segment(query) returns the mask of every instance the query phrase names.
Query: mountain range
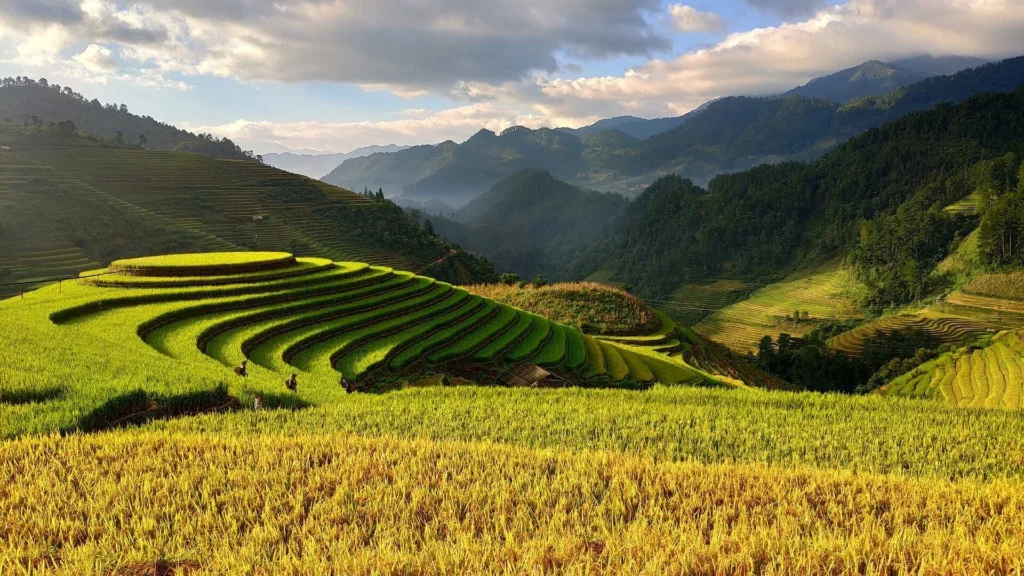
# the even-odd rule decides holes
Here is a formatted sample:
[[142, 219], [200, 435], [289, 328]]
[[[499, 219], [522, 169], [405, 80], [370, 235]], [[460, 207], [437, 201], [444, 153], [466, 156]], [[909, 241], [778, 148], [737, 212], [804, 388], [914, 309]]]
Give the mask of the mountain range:
[[347, 153], [288, 152], [263, 154], [263, 158], [266, 163], [280, 169], [318, 179], [326, 175], [347, 159], [362, 157], [377, 153], [390, 153], [404, 150], [409, 146], [387, 145], [375, 145], [359, 148]]
[[[786, 95], [767, 97], [730, 97], [711, 102], [672, 129], [641, 140], [619, 129], [638, 120], [620, 117], [596, 127], [618, 126], [613, 129], [572, 131], [515, 127], [498, 134], [483, 129], [461, 145], [450, 141], [434, 146], [418, 146], [392, 154], [379, 154], [348, 160], [323, 178], [326, 182], [353, 189], [383, 187], [388, 196], [405, 196], [421, 203], [433, 198], [458, 209], [508, 175], [527, 168], [546, 170], [559, 179], [584, 188], [635, 195], [663, 175], [680, 174], [704, 185], [717, 175], [745, 170], [760, 164], [793, 160], [808, 161], [824, 155], [852, 137], [913, 111], [930, 108], [941, 102], [959, 102], [977, 93], [1012, 90], [1024, 81], [1024, 58], [1015, 58], [945, 76], [933, 76], [883, 94], [851, 99], [840, 103], [816, 97]], [[917, 65], [940, 66], [942, 61], [922, 60]], [[874, 63], [865, 63], [864, 76], [869, 69], [881, 69]]]
[[966, 69], [982, 66], [988, 62], [977, 58], [957, 56], [934, 57], [929, 55], [885, 63], [875, 60], [829, 75], [811, 80], [809, 83], [789, 91], [784, 95], [826, 99], [839, 103], [853, 99], [884, 94], [900, 88], [914, 84], [932, 76], [951, 75]]

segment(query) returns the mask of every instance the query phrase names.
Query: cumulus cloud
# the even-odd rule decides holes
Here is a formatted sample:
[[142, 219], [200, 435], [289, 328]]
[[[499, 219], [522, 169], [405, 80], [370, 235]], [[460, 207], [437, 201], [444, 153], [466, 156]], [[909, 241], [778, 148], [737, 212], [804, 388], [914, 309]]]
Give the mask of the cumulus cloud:
[[440, 90], [462, 81], [499, 82], [523, 78], [537, 70], [553, 73], [558, 70], [557, 53], [585, 59], [646, 55], [672, 49], [668, 39], [648, 23], [647, 16], [660, 9], [660, 0], [494, 0], [486, 2], [475, 0], [301, 0], [293, 2], [254, 2], [250, 0], [140, 0], [119, 6], [111, 0], [1, 0], [0, 29], [60, 26], [72, 38], [85, 42], [118, 42], [123, 58], [149, 63], [167, 71], [228, 77], [243, 81], [322, 81], [391, 87], [410, 93], [425, 89]]
[[725, 22], [718, 14], [710, 12], [702, 12], [688, 5], [674, 4], [669, 7], [669, 13], [673, 27], [677, 31], [686, 33], [709, 32], [718, 32], [725, 29]]
[[117, 67], [117, 60], [110, 49], [104, 46], [97, 44], [90, 44], [87, 48], [80, 53], [73, 56], [73, 60], [79, 63], [87, 70], [91, 72], [101, 74], [114, 72]]
[[574, 113], [578, 115], [615, 108], [622, 112], [651, 116], [684, 113], [711, 99], [731, 95], [753, 95], [779, 93], [819, 76], [873, 59], [886, 60], [915, 55], [969, 55], [995, 59], [1024, 53], [1024, 0], [852, 0], [845, 4], [823, 10], [803, 21], [732, 34], [715, 46], [666, 59], [654, 59], [619, 76], [575, 78], [539, 78], [531, 85], [519, 85], [516, 89], [475, 86], [467, 93], [503, 93], [524, 102], [537, 101], [539, 90], [543, 106], [552, 113]]

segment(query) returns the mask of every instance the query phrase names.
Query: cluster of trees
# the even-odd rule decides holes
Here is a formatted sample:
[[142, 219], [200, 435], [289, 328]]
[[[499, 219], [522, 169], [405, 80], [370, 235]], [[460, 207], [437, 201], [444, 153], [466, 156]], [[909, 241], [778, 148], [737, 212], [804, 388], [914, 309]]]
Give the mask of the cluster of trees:
[[755, 363], [757, 367], [803, 389], [821, 392], [867, 393], [939, 354], [941, 343], [935, 336], [921, 330], [882, 331], [864, 340], [862, 355], [851, 356], [829, 348], [825, 343], [830, 330], [826, 326], [801, 339], [782, 333], [776, 341], [767, 335], [760, 341]]
[[[894, 296], [883, 296], [881, 300], [901, 300], [917, 292], [922, 272], [911, 269], [907, 261], [932, 262], [947, 250], [960, 225], [942, 217], [932, 204], [957, 200], [968, 192], [963, 182], [973, 165], [1011, 152], [1024, 153], [1024, 88], [1011, 93], [982, 94], [956, 106], [943, 104], [931, 111], [912, 114], [879, 129], [873, 129], [812, 164], [786, 163], [715, 178], [706, 190], [673, 174], [654, 183], [633, 203], [599, 245], [577, 256], [572, 275], [582, 278], [601, 268], [610, 271], [620, 280], [632, 283], [643, 296], [663, 296], [686, 281], [726, 276], [772, 282], [789, 269], [817, 264], [846, 255], [858, 245], [863, 222], [869, 222], [863, 262], [874, 262], [877, 255], [867, 253], [878, 245], [869, 240], [900, 229], [912, 239], [919, 239], [902, 263], [879, 279], [879, 284], [893, 285]], [[906, 276], [906, 282], [889, 282], [894, 276]], [[897, 210], [913, 198], [901, 216]], [[893, 215], [894, 220], [877, 220], [884, 215]], [[919, 217], [927, 218], [923, 223], [910, 222]]]
[[385, 196], [383, 192], [383, 187], [379, 188], [377, 192], [374, 193], [364, 186], [364, 191], [362, 194], [367, 197], [374, 199], [379, 202], [385, 200]]
[[218, 138], [210, 134], [195, 134], [155, 120], [151, 117], [131, 114], [126, 104], [102, 103], [96, 99], [90, 100], [70, 87], [49, 83], [44, 77], [37, 80], [21, 76], [0, 78], [0, 116], [26, 122], [33, 117], [42, 122], [59, 119], [72, 122], [78, 129], [94, 136], [111, 139], [118, 143], [132, 143], [155, 150], [174, 150], [200, 153], [219, 158], [262, 162], [262, 157], [249, 150], [244, 150], [228, 138]]
[[979, 232], [979, 250], [985, 263], [995, 266], [1017, 266], [1024, 265], [1024, 163], [1018, 164], [1018, 157], [1012, 152], [1000, 158], [981, 163], [977, 167], [974, 174], [981, 197], [979, 209], [982, 216]]
[[927, 186], [902, 205], [892, 214], [884, 214], [870, 221], [863, 221], [860, 226], [858, 243], [851, 256], [858, 278], [867, 288], [865, 305], [876, 312], [920, 299], [931, 291], [939, 280], [931, 272], [950, 250], [978, 224], [975, 217], [957, 216], [943, 210], [943, 207], [967, 194], [967, 188], [962, 178], [955, 178]]

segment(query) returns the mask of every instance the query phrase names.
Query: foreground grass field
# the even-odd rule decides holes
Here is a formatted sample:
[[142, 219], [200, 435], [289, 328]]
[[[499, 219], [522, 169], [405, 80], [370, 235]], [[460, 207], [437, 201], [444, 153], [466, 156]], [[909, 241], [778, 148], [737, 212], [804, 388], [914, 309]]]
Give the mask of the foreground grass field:
[[116, 433], [92, 437], [30, 439], [5, 444], [0, 469], [5, 505], [1, 510], [0, 569], [75, 574], [127, 573], [150, 567], [174, 567], [183, 573], [321, 574], [450, 573], [699, 574], [1011, 573], [1020, 569], [1024, 502], [1017, 481], [953, 482], [794, 467], [786, 470], [744, 465], [671, 464], [625, 455], [511, 448], [489, 444], [349, 437], [306, 437], [212, 438], [196, 435]]
[[[0, 574], [875, 574], [1005, 574], [1024, 570], [1024, 420], [1017, 411], [965, 409], [912, 399], [771, 392], [723, 384], [654, 349], [672, 339], [665, 333], [598, 341], [563, 326], [423, 278], [384, 268], [268, 254], [178, 262], [190, 276], [166, 276], [124, 263], [113, 268], [132, 271], [41, 290], [0, 304], [0, 524]], [[442, 384], [441, 374], [489, 373], [523, 358], [546, 364], [578, 385], [600, 382], [600, 387], [520, 388]], [[348, 395], [339, 384], [339, 375], [391, 383]], [[615, 389], [619, 375], [673, 384]], [[251, 359], [248, 379], [230, 370], [245, 356]], [[284, 377], [299, 373], [297, 393], [285, 390]]]

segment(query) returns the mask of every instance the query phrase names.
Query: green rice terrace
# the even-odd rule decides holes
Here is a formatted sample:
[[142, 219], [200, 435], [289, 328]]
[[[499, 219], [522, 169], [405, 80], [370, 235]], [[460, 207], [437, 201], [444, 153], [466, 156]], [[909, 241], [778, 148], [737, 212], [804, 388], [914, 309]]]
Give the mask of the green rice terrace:
[[[0, 437], [51, 430], [98, 429], [127, 422], [249, 405], [258, 400], [268, 406], [299, 407], [333, 403], [351, 392], [381, 392], [426, 378], [450, 378], [495, 385], [645, 388], [656, 382], [664, 385], [743, 386], [732, 378], [715, 376], [687, 364], [682, 358], [674, 324], [667, 320], [654, 335], [597, 339], [566, 326], [435, 280], [382, 266], [265, 252], [182, 255], [114, 261], [108, 268], [86, 273], [80, 280], [46, 287], [0, 303], [0, 313], [5, 319], [0, 339], [4, 357], [0, 370]], [[286, 386], [294, 373], [297, 386]]]

